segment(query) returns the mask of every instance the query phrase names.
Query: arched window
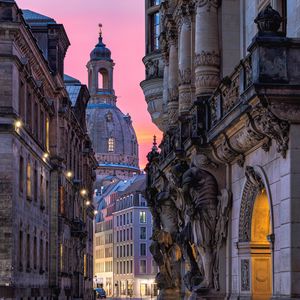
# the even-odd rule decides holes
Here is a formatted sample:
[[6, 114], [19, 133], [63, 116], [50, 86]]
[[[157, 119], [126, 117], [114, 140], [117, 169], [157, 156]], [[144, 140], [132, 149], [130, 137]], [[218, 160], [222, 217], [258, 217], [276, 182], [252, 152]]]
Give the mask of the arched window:
[[109, 87], [108, 80], [109, 82], [108, 77], [108, 71], [106, 69], [102, 68], [101, 68], [98, 73], [98, 89], [108, 89]]
[[88, 78], [89, 82], [89, 89], [93, 88], [92, 87], [93, 82], [92, 78], [93, 74], [92, 70], [89, 70], [89, 74]]
[[114, 137], [113, 139], [112, 137], [108, 139], [108, 152], [114, 152], [115, 148], [115, 142]]

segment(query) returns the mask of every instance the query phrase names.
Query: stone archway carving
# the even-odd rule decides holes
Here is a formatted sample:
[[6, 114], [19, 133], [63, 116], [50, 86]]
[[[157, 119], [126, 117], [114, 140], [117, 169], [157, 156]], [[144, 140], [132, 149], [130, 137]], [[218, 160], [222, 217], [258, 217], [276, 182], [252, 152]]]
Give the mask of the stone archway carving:
[[245, 171], [246, 179], [246, 183], [245, 183], [242, 195], [240, 212], [239, 225], [239, 242], [250, 242], [251, 238], [251, 225], [252, 213], [255, 200], [260, 191], [265, 187], [265, 185], [261, 175], [251, 166], [247, 166]]

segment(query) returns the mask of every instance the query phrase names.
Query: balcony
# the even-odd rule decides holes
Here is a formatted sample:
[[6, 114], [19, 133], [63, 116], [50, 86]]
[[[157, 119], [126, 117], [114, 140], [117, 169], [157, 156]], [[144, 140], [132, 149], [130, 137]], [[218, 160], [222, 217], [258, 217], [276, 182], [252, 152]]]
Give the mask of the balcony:
[[153, 122], [158, 128], [162, 129], [162, 122], [163, 100], [163, 65], [160, 53], [155, 52], [144, 57], [143, 61], [145, 65], [146, 69], [146, 80], [142, 81], [140, 85], [143, 90], [148, 107], [148, 111], [150, 114]]
[[207, 102], [208, 117], [206, 121], [208, 131], [207, 140], [213, 147], [217, 159], [222, 162], [231, 162], [235, 159], [242, 166], [244, 162], [244, 154], [252, 148], [260, 146], [267, 152], [273, 142], [278, 153], [285, 157], [288, 147], [290, 122], [300, 122], [300, 111], [298, 101], [300, 94], [300, 71], [298, 67], [300, 63], [300, 39], [288, 38], [279, 33], [274, 33], [266, 35], [257, 35], [248, 49], [249, 55], [239, 63], [231, 75], [223, 79], [221, 83]]

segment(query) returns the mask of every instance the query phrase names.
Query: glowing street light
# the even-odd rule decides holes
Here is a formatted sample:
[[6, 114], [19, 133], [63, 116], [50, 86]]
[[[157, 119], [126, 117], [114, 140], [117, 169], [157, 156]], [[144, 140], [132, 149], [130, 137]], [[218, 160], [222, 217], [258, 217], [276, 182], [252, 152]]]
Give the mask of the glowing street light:
[[43, 155], [43, 158], [46, 159], [50, 156], [49, 155], [46, 151]]
[[66, 177], [70, 179], [71, 177], [72, 179], [73, 175], [72, 171], [67, 171], [66, 173]]
[[94, 210], [94, 215], [97, 215], [98, 213], [98, 211], [96, 210]]
[[15, 124], [15, 129], [18, 130], [23, 126], [21, 125], [23, 125], [21, 120], [16, 120], [14, 126]]
[[85, 202], [86, 206], [88, 206], [92, 203], [88, 200]]
[[80, 193], [82, 196], [86, 196], [87, 194], [87, 190], [86, 189], [82, 189], [80, 192]]

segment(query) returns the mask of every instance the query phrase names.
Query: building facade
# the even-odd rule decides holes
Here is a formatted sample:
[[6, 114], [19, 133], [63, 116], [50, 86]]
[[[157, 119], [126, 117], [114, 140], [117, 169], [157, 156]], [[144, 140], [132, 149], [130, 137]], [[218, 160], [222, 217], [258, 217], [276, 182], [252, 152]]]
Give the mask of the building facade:
[[0, 261], [0, 299], [93, 299], [92, 282], [93, 271], [92, 256], [92, 249], [94, 209], [92, 205], [86, 206], [86, 200], [92, 197], [92, 187], [94, 178], [93, 169], [96, 163], [85, 123], [85, 109], [89, 98], [89, 94], [86, 86], [79, 84], [79, 94], [71, 96], [70, 85], [65, 88], [63, 69], [64, 59], [69, 43], [64, 27], [50, 18], [28, 10], [22, 12], [14, 1], [5, 0], [0, 2], [0, 108], [1, 112], [0, 123], [0, 163], [1, 167], [0, 176], [1, 187], [0, 192], [0, 227], [1, 252]]
[[[155, 144], [148, 157], [147, 199], [154, 218], [154, 232], [151, 250], [160, 268], [156, 279], [160, 290], [160, 299], [179, 299], [183, 293], [197, 299], [203, 296], [213, 299], [300, 299], [299, 245], [297, 235], [299, 231], [299, 206], [297, 200], [300, 196], [297, 186], [298, 176], [299, 105], [296, 100], [299, 96], [299, 71], [296, 67], [299, 59], [299, 22], [296, 16], [300, 10], [298, 1], [268, 0], [219, 0], [168, 0], [162, 1], [146, 0], [146, 55], [143, 60], [146, 68], [146, 78], [141, 84], [153, 122], [163, 131], [163, 139], [158, 149]], [[168, 265], [174, 272], [168, 272]]]
[[94, 266], [95, 286], [104, 288], [108, 296], [113, 296], [113, 249], [114, 245], [113, 238], [114, 231], [113, 224], [113, 213], [115, 205], [114, 197], [115, 193], [113, 191], [117, 187], [113, 184], [110, 188], [110, 192], [106, 191], [103, 195], [101, 206], [98, 206], [99, 215], [95, 218], [95, 243], [94, 247], [95, 251], [94, 256]]
[[149, 249], [151, 243], [150, 238], [152, 234], [152, 218], [151, 213], [146, 205], [146, 201], [142, 194], [145, 189], [145, 174], [140, 174], [124, 191], [119, 192], [115, 200], [115, 210], [113, 214], [114, 242], [114, 296], [139, 297], [152, 297], [156, 296], [157, 292], [155, 281], [155, 275], [157, 272], [157, 266], [152, 257]]

